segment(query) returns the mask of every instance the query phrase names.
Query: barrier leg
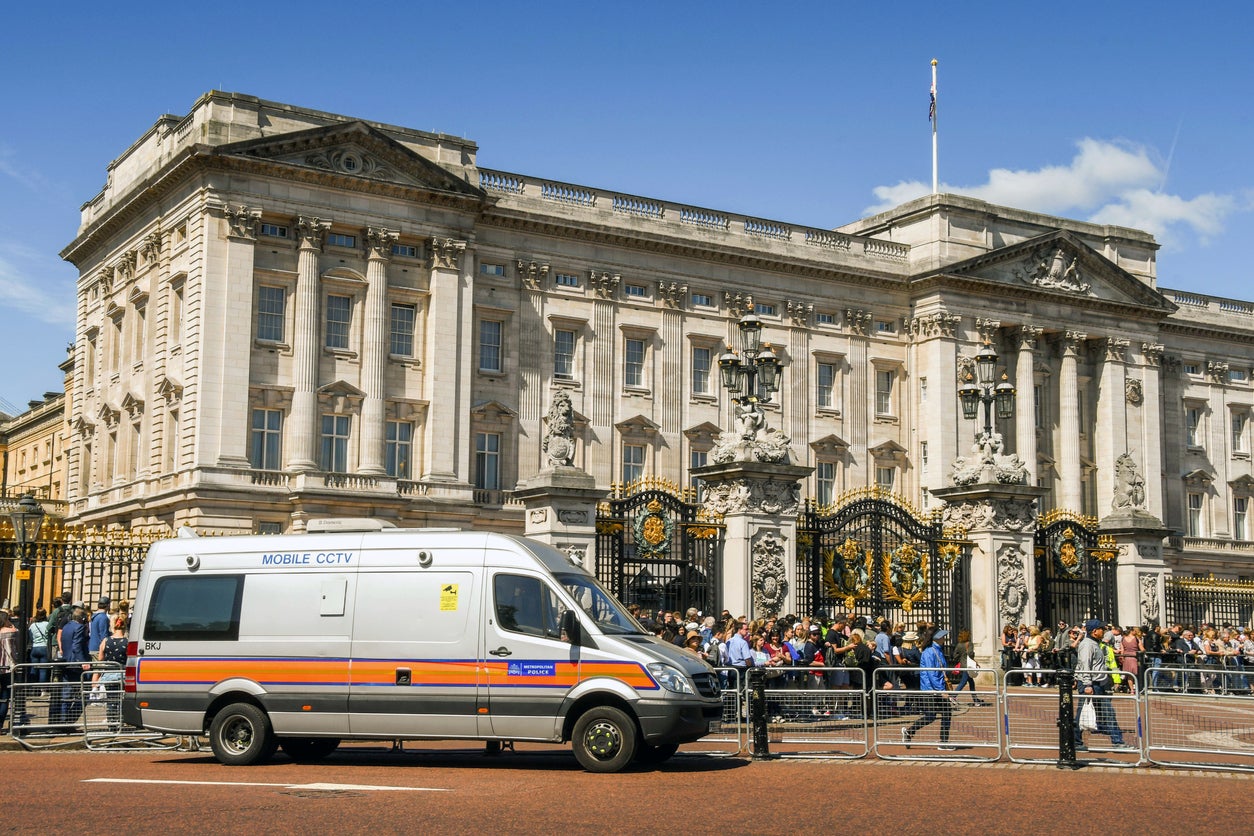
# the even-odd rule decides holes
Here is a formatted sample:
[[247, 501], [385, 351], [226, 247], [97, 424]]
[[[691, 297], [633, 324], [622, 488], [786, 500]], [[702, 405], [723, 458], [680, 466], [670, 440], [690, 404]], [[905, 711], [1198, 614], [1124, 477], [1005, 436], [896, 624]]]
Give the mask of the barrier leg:
[[1074, 673], [1064, 666], [1058, 673], [1059, 701], [1059, 711], [1057, 723], [1059, 730], [1059, 757], [1056, 768], [1074, 770], [1080, 767], [1076, 757], [1075, 739], [1076, 721], [1074, 713], [1073, 694]]
[[749, 700], [748, 713], [753, 739], [753, 760], [770, 759], [766, 701], [766, 673], [763, 669], [754, 667], [747, 670], [748, 692]]

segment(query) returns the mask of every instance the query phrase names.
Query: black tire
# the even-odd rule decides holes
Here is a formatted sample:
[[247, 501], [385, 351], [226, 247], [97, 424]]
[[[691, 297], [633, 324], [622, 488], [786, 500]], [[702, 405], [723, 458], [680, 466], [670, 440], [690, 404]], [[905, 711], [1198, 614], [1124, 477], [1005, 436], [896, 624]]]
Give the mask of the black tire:
[[574, 724], [572, 739], [572, 749], [577, 759], [587, 771], [599, 773], [611, 773], [620, 771], [630, 764], [637, 750], [638, 731], [632, 718], [620, 709], [608, 706], [590, 708]]
[[637, 763], [647, 766], [656, 766], [666, 761], [674, 755], [680, 745], [675, 743], [656, 745], [652, 745], [642, 741], [637, 744], [637, 751], [635, 756]]
[[292, 761], [300, 763], [311, 763], [319, 761], [327, 757], [337, 749], [341, 741], [336, 738], [306, 737], [280, 737], [277, 744]]
[[274, 753], [277, 743], [267, 716], [260, 708], [249, 703], [237, 703], [226, 706], [218, 712], [211, 724], [209, 734], [211, 747], [216, 759], [224, 765], [249, 765], [269, 759]]

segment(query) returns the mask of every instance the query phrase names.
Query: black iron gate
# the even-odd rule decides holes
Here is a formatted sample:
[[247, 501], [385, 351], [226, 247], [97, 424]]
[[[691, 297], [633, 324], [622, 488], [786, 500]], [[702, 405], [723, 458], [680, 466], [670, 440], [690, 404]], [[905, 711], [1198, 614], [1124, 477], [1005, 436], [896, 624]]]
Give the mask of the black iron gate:
[[797, 599], [810, 615], [832, 615], [839, 611], [868, 617], [882, 616], [894, 623], [932, 622], [947, 628], [956, 637], [958, 630], [971, 628], [969, 545], [961, 539], [946, 536], [938, 516], [921, 516], [903, 500], [876, 487], [853, 492], [833, 509], [822, 509], [809, 505], [799, 521], [797, 580]]
[[1061, 622], [1073, 626], [1093, 617], [1105, 623], [1118, 623], [1116, 574], [1117, 564], [1117, 550], [1112, 537], [1097, 534], [1097, 519], [1055, 509], [1039, 519], [1035, 539], [1036, 601], [1037, 620], [1043, 625], [1052, 628]]
[[[128, 532], [110, 532], [72, 527], [53, 527], [37, 542], [26, 545], [29, 569], [23, 570], [16, 542], [2, 537], [12, 529], [0, 530], [0, 599], [8, 595], [11, 606], [19, 606], [17, 590], [22, 582], [30, 584], [32, 608], [50, 610], [53, 598], [69, 590], [75, 603], [84, 602], [93, 608], [100, 597], [107, 596], [114, 602], [133, 599], [137, 590], [140, 573], [150, 545], [159, 535], [135, 535]], [[30, 573], [23, 579], [22, 571]]]
[[614, 489], [609, 498], [598, 505], [596, 570], [598, 578], [625, 604], [636, 604], [652, 616], [659, 610], [684, 612], [691, 606], [708, 615], [720, 611], [718, 571], [724, 528], [720, 519], [705, 512], [697, 502], [695, 492], [652, 477]]

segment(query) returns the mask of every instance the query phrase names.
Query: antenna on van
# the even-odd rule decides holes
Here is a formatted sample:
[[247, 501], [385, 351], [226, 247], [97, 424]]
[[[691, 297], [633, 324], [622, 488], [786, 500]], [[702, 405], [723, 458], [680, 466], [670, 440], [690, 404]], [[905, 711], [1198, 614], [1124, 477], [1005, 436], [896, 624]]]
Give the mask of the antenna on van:
[[198, 539], [199, 535], [191, 527], [184, 525], [179, 528], [177, 535], [177, 539]]

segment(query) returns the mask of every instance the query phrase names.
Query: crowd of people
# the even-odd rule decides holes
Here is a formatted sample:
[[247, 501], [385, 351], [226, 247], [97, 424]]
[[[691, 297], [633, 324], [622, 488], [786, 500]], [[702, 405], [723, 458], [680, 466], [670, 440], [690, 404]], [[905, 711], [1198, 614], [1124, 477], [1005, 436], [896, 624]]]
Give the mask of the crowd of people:
[[[104, 700], [109, 693], [120, 693], [126, 656], [126, 633], [129, 622], [129, 602], [114, 602], [108, 597], [99, 598], [94, 612], [83, 602], [74, 603], [72, 592], [68, 591], [53, 599], [51, 612], [39, 606], [30, 620], [23, 618], [19, 612], [0, 609], [0, 731], [7, 729], [15, 666], [27, 663], [28, 696], [35, 693], [48, 699], [48, 724], [74, 726], [82, 712], [84, 693], [89, 701]], [[117, 699], [107, 700], [109, 721], [116, 721]], [[93, 670], [93, 662], [111, 662], [117, 665], [115, 669]], [[25, 631], [25, 653], [19, 650], [19, 635]]]

